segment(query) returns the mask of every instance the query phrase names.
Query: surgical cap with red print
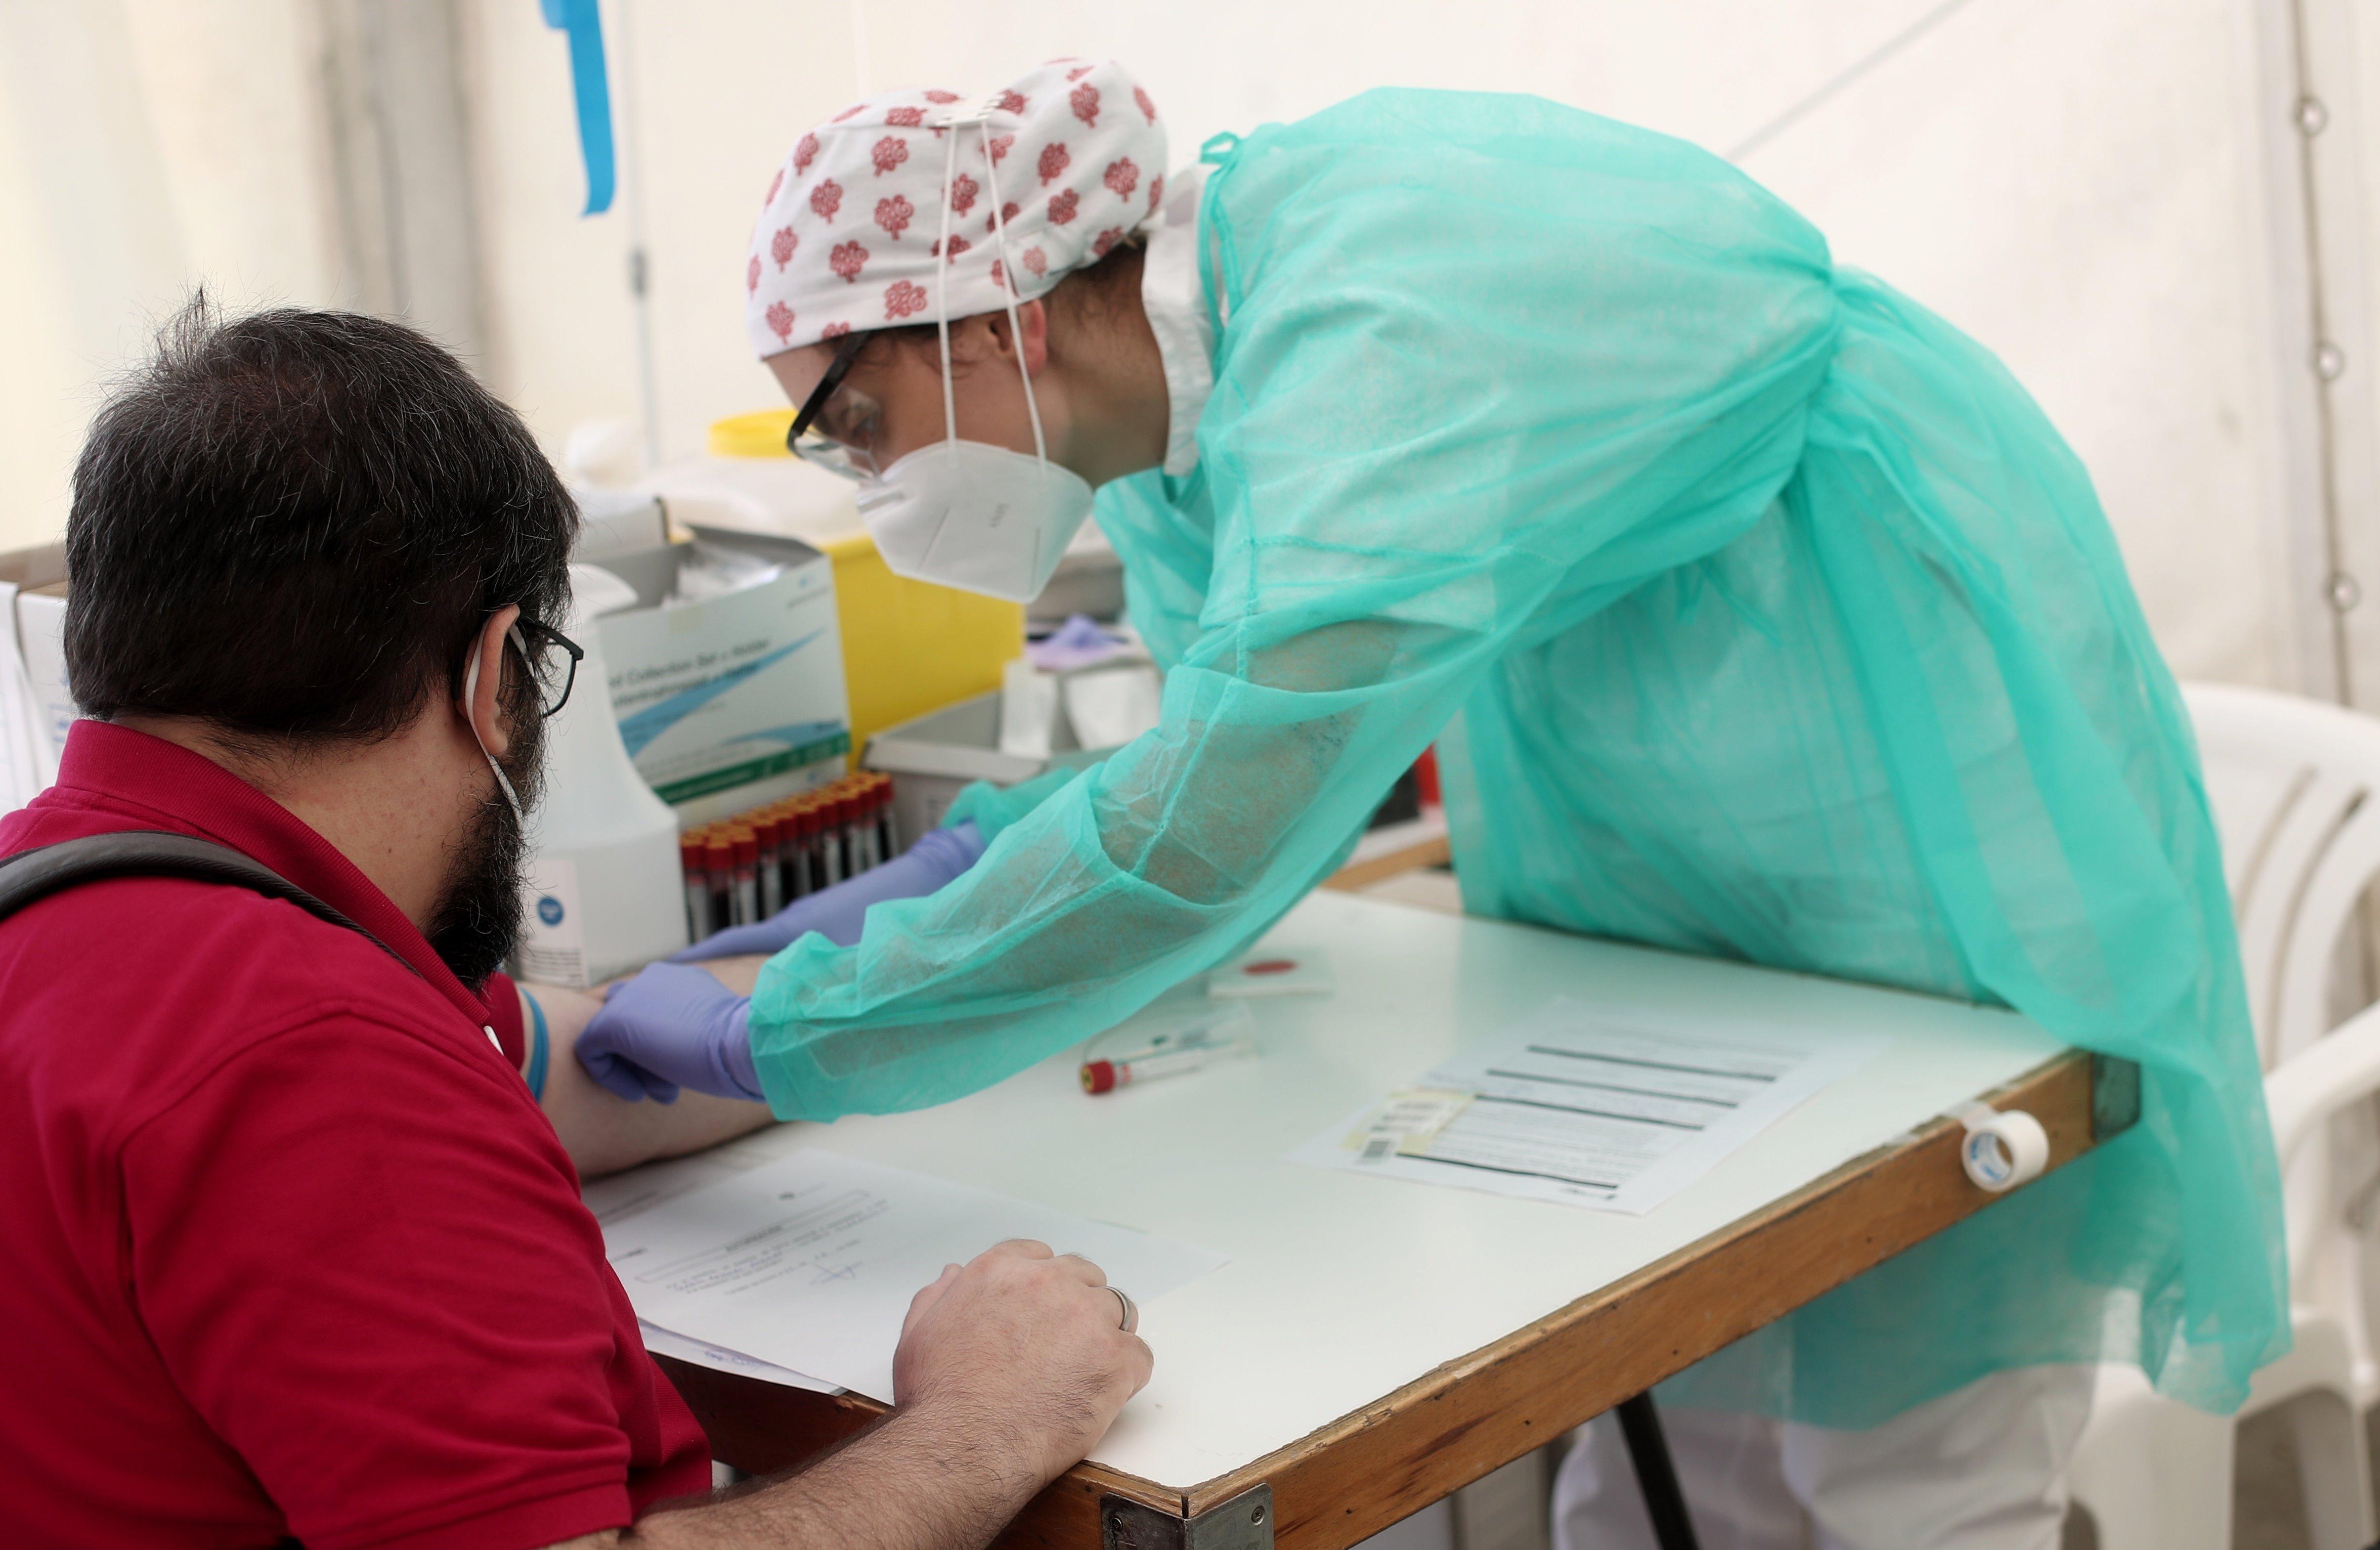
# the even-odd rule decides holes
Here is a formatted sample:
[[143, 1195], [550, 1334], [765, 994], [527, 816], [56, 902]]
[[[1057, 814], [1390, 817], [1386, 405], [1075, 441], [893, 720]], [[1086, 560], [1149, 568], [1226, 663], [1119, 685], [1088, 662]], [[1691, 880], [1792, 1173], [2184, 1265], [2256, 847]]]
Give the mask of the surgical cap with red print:
[[[761, 358], [848, 333], [931, 321], [937, 271], [946, 268], [948, 314], [953, 319], [1002, 309], [1007, 285], [1021, 301], [1045, 295], [1064, 274], [1101, 258], [1154, 213], [1162, 198], [1167, 147], [1164, 128], [1149, 95], [1114, 61], [1052, 60], [990, 97], [970, 100], [946, 90], [899, 90], [870, 96], [799, 137], [771, 179], [754, 233], [745, 272], [747, 332]], [[949, 239], [942, 240], [945, 173], [949, 179]]]

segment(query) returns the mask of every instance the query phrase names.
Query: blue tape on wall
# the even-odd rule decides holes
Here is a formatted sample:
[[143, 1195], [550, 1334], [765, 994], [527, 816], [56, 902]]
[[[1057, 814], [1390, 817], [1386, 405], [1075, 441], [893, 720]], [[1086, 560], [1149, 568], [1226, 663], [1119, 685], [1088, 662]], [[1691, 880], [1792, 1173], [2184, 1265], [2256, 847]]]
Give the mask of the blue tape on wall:
[[583, 213], [589, 215], [608, 211], [614, 194], [614, 153], [602, 37], [597, 0], [540, 0], [544, 19], [550, 27], [565, 31], [568, 40], [581, 146], [588, 181], [587, 202]]

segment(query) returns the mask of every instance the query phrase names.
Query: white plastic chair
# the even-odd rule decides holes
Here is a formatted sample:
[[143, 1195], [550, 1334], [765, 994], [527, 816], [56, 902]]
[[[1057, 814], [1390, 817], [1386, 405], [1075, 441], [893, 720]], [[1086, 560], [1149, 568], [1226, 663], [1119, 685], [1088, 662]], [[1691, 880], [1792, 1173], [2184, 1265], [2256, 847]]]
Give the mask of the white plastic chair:
[[[2366, 1550], [2375, 1534], [2362, 1415], [2380, 1391], [2356, 1231], [2349, 1217], [2369, 1169], [2337, 1166], [2362, 1116], [2344, 1113], [2380, 1091], [2380, 1005], [2329, 1025], [2331, 967], [2362, 894], [2380, 874], [2380, 721], [2327, 704], [2245, 688], [2192, 684], [2183, 692], [2196, 729], [2234, 906], [2272, 1120], [2282, 1165], [2293, 1301], [2293, 1350], [2257, 1374], [2243, 1415], [2279, 1410], [2293, 1426], [2313, 1550]], [[2135, 1368], [2104, 1367], [2070, 1478], [2073, 1500], [2094, 1518], [2101, 1550], [2228, 1550], [2232, 1543], [2235, 1422], [2158, 1398]]]

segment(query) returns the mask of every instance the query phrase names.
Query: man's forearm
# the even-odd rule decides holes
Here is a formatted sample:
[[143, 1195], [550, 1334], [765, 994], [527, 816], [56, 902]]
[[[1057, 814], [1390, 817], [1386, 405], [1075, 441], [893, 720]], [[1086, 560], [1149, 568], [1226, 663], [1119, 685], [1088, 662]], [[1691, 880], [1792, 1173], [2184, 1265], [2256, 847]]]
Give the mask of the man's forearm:
[[703, 1506], [652, 1514], [618, 1537], [620, 1550], [774, 1550], [790, 1547], [833, 1546], [840, 1550], [979, 1550], [1024, 1507], [1042, 1483], [1002, 1427], [987, 1422], [896, 1411], [881, 1423], [791, 1476], [744, 1485]]
[[[595, 1178], [650, 1160], [698, 1151], [771, 1122], [766, 1105], [735, 1101], [687, 1091], [672, 1104], [625, 1101], [595, 1083], [574, 1055], [577, 1037], [601, 1001], [592, 993], [540, 986], [522, 986], [522, 995], [534, 995], [547, 1012], [550, 1044], [546, 1087], [540, 1103], [583, 1180]], [[742, 966], [736, 960], [720, 965], [734, 972]]]

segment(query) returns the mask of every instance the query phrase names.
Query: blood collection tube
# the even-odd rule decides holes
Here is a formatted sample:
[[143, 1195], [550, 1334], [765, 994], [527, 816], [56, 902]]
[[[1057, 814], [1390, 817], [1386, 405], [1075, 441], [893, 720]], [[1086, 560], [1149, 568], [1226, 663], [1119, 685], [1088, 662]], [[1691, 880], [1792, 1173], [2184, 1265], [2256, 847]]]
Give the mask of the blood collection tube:
[[804, 896], [808, 890], [802, 824], [803, 805], [800, 797], [792, 797], [783, 802], [781, 820], [783, 835], [782, 846], [785, 897], [788, 902]]
[[759, 880], [760, 918], [773, 916], [783, 905], [784, 901], [781, 866], [782, 853], [782, 826], [772, 809], [764, 808], [756, 814], [754, 826], [759, 846]]
[[733, 923], [738, 925], [751, 924], [759, 919], [758, 859], [758, 838], [749, 827], [738, 824], [729, 829], [734, 855]]
[[889, 781], [880, 774], [869, 777], [869, 807], [868, 820], [880, 861], [890, 861], [894, 855], [887, 830], [891, 796]]
[[786, 896], [789, 902], [806, 896], [814, 890], [809, 855], [810, 829], [808, 805], [804, 798], [789, 799], [784, 821], [786, 837], [783, 848]]
[[831, 889], [851, 874], [843, 862], [843, 793], [839, 780], [835, 786], [820, 786], [809, 798], [819, 817], [819, 886]]
[[859, 817], [861, 803], [854, 783], [846, 779], [838, 800], [838, 826], [844, 850], [847, 877], [856, 877], [868, 868], [861, 837]]
[[709, 898], [709, 916], [713, 932], [734, 923], [734, 885], [735, 854], [733, 842], [718, 826], [710, 826], [704, 830], [706, 890]]
[[807, 794], [793, 799], [790, 817], [795, 835], [792, 846], [792, 871], [789, 876], [790, 896], [797, 899], [817, 891], [820, 886], [820, 870], [815, 856], [816, 824], [813, 802]]
[[798, 823], [795, 801], [789, 797], [771, 805], [771, 811], [778, 829], [778, 869], [780, 880], [781, 907], [801, 896], [800, 883]]
[[840, 885], [847, 874], [844, 869], [845, 854], [842, 842], [840, 801], [832, 795], [822, 795], [812, 810], [818, 827], [815, 852], [820, 867], [815, 875], [820, 889]]
[[703, 845], [697, 835], [689, 833], [681, 837], [680, 854], [690, 940], [699, 942], [713, 931], [710, 913], [710, 898]]
[[862, 777], [852, 799], [858, 871], [870, 871], [886, 859], [881, 850], [880, 838], [876, 817], [876, 794], [873, 780]]
[[1115, 1059], [1101, 1059], [1085, 1062], [1079, 1069], [1079, 1078], [1085, 1091], [1096, 1096], [1141, 1081], [1197, 1071], [1219, 1061], [1256, 1054], [1256, 1041], [1244, 1037], [1212, 1044], [1193, 1044], [1166, 1053], [1148, 1052]]
[[888, 861], [902, 854], [894, 811], [894, 783], [892, 776], [880, 773], [875, 777], [878, 793], [877, 815], [880, 854]]

